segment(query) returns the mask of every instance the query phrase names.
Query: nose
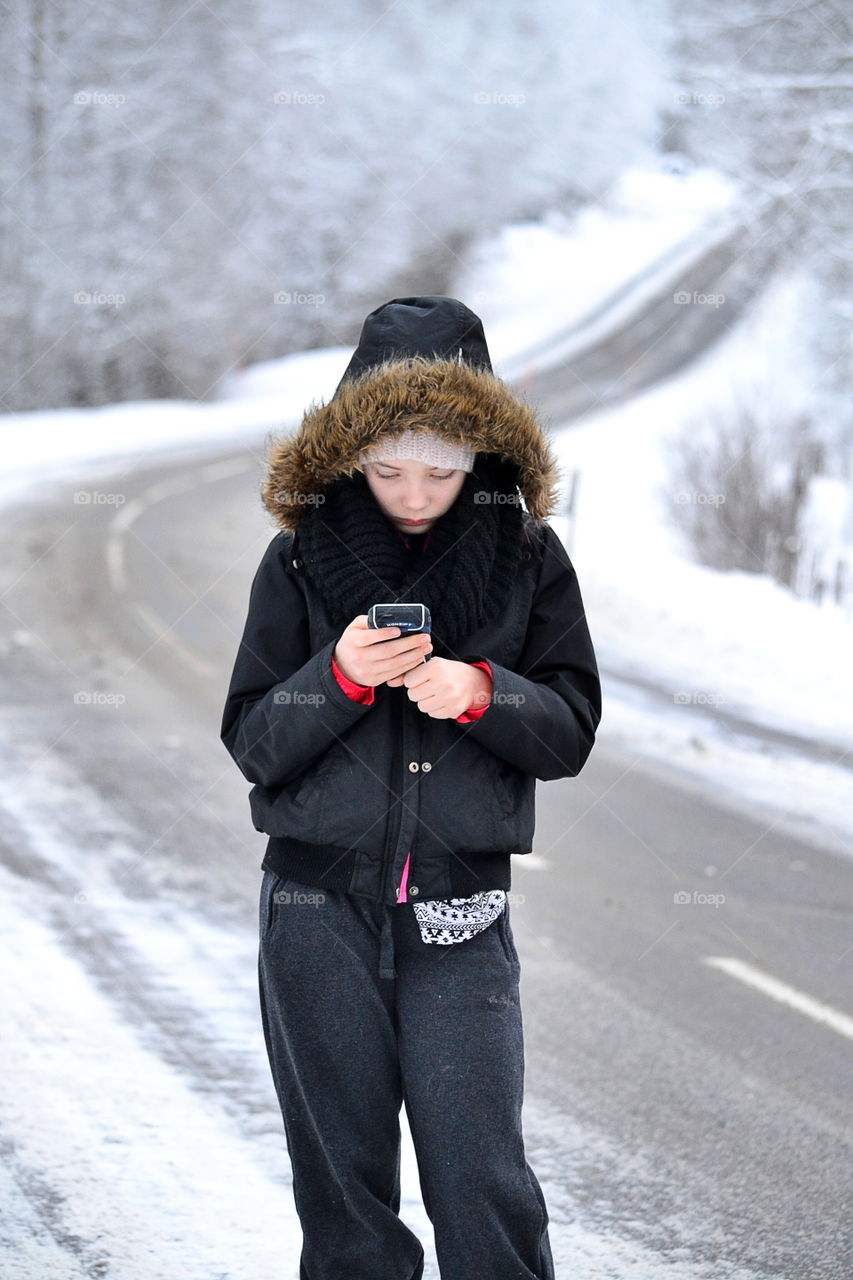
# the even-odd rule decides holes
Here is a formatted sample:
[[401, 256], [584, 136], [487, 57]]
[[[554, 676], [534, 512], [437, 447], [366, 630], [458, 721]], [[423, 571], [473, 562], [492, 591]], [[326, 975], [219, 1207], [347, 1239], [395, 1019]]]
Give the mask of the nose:
[[424, 494], [417, 491], [413, 491], [406, 494], [403, 504], [405, 510], [409, 512], [413, 518], [419, 517], [425, 510], [428, 505], [428, 500]]

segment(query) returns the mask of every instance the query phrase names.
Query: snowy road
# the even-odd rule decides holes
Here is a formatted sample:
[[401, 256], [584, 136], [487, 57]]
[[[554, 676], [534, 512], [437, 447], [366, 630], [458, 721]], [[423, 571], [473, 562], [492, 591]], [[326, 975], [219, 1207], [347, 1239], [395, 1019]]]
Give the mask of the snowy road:
[[[272, 533], [256, 499], [261, 453], [245, 450], [98, 482], [97, 489], [124, 500], [74, 503], [75, 487], [37, 507], [4, 512], [0, 625], [4, 694], [0, 738], [0, 888], [5, 989], [2, 1035], [6, 1084], [0, 1114], [3, 1277], [236, 1280], [263, 1275], [296, 1277], [300, 1234], [292, 1206], [286, 1148], [263, 1049], [255, 988], [256, 900], [264, 838], [250, 827], [245, 784], [218, 739], [219, 717], [254, 569]], [[843, 1025], [814, 1015], [824, 1006], [843, 1015], [849, 1000], [853, 866], [728, 806], [608, 742], [605, 731], [580, 779], [540, 785], [536, 855], [515, 861], [513, 923], [522, 963], [527, 1052], [527, 1150], [549, 1203], [558, 1276], [833, 1280], [849, 1274], [851, 1102], [851, 1044]], [[432, 1249], [404, 1119], [403, 1217]], [[798, 1008], [710, 960], [739, 957], [807, 999]]]

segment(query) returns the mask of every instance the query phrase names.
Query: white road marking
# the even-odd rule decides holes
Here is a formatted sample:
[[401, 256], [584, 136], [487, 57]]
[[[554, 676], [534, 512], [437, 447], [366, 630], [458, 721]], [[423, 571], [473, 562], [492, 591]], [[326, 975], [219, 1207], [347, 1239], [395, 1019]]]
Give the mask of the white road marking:
[[202, 674], [213, 679], [221, 675], [221, 669], [201, 658], [182, 643], [158, 614], [145, 603], [131, 602], [131, 607], [143, 628], [159, 643], [165, 643], [189, 665]]
[[733, 957], [710, 956], [704, 958], [706, 963], [753, 987], [768, 996], [808, 1016], [853, 1041], [853, 1018], [803, 993], [750, 964]]
[[217, 463], [211, 464], [201, 469], [199, 473], [202, 480], [206, 483], [240, 474], [257, 466], [257, 459], [226, 459]]
[[116, 592], [123, 592], [127, 588], [124, 555], [124, 537], [130, 526], [145, 509], [145, 505], [139, 498], [131, 501], [117, 513], [111, 522], [106, 545], [106, 556], [111, 585]]
[[[118, 511], [111, 522], [107, 537], [105, 552], [110, 583], [115, 593], [127, 593], [127, 581], [125, 553], [125, 539], [130, 527], [144, 512], [157, 503], [193, 489], [200, 483], [211, 483], [246, 471], [256, 465], [256, 460], [227, 459], [206, 466], [185, 476], [152, 485]], [[219, 670], [182, 644], [173, 631], [149, 606], [134, 600], [131, 605], [141, 625], [159, 643], [166, 643], [187, 663], [205, 676], [214, 677], [220, 674]]]

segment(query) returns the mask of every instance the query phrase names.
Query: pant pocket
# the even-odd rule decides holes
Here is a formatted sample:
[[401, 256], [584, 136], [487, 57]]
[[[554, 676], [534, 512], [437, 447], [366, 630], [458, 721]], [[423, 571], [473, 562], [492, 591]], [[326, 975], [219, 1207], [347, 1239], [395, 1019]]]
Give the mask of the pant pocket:
[[265, 938], [269, 933], [275, 918], [275, 912], [276, 904], [275, 895], [281, 887], [281, 878], [273, 871], [266, 869], [262, 881], [259, 896], [259, 935], [261, 939]]
[[509, 916], [509, 901], [507, 900], [504, 905], [503, 909], [495, 922], [504, 951], [510, 964], [520, 970], [520, 961], [515, 946]]

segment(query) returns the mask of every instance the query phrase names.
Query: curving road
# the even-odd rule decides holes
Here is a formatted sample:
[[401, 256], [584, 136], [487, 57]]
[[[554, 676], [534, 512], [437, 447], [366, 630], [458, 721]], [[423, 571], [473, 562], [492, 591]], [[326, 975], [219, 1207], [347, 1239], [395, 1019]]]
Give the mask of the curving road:
[[[580, 778], [540, 785], [536, 853], [514, 865], [513, 927], [522, 961], [525, 1016], [528, 1156], [548, 1197], [557, 1274], [632, 1277], [841, 1280], [853, 1273], [850, 1210], [853, 1125], [851, 988], [853, 888], [850, 863], [789, 837], [770, 819], [738, 811], [634, 754], [615, 751], [604, 732]], [[80, 505], [70, 485], [36, 505], [2, 513], [5, 560], [0, 571], [4, 778], [0, 791], [0, 869], [86, 979], [148, 1050], [241, 1135], [246, 1168], [270, 1170], [283, 1219], [291, 1215], [282, 1133], [260, 1043], [230, 1038], [168, 950], [151, 960], [127, 921], [158, 918], [180, 932], [197, 919], [211, 935], [239, 939], [236, 956], [199, 941], [197, 955], [237, 991], [236, 1026], [254, 1026], [251, 956], [263, 837], [250, 827], [246, 784], [218, 740], [219, 719], [255, 568], [273, 531], [257, 499], [263, 463], [262, 445], [126, 471], [96, 488], [116, 498]], [[0, 1134], [13, 1204], [25, 1205], [5, 1239], [21, 1275], [171, 1276], [168, 1248], [120, 1264], [115, 1229], [90, 1223], [71, 1191], [61, 1195], [20, 1138], [21, 1113], [0, 1111]], [[34, 1233], [49, 1243], [57, 1269], [25, 1262]], [[675, 357], [663, 329], [658, 329], [659, 377]], [[603, 378], [627, 349], [619, 345], [598, 357]], [[115, 896], [102, 910], [85, 909], [107, 890]], [[582, 382], [605, 393], [590, 364]]]

